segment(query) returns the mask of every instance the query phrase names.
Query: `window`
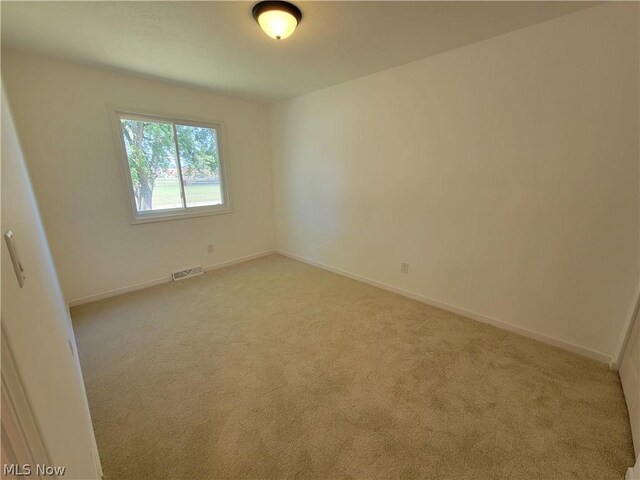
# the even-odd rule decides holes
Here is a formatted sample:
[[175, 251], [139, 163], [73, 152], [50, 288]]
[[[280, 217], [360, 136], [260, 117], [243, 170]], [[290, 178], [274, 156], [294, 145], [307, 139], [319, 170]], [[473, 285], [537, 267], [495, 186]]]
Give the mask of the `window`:
[[220, 137], [221, 126], [212, 124], [202, 124], [171, 119], [116, 112], [122, 148], [124, 155], [128, 182], [135, 223], [230, 212]]

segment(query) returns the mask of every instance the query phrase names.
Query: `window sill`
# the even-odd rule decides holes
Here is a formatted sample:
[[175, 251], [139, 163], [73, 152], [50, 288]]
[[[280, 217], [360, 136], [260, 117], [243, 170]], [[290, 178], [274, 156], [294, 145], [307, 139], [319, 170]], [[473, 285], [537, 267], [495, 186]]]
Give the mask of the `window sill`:
[[139, 216], [134, 217], [131, 221], [130, 224], [134, 225], [167, 221], [181, 220], [185, 219], [216, 215], [229, 214], [234, 212], [231, 208], [222, 208], [220, 209], [208, 210], [190, 211], [177, 213], [173, 212], [158, 213]]

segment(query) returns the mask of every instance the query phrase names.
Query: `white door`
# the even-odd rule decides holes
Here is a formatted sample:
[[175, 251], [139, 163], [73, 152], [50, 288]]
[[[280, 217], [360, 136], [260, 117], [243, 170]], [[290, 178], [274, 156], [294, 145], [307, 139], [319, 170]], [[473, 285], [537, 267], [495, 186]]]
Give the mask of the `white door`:
[[[2, 91], [1, 108], [1, 233], [11, 229], [24, 272], [24, 285], [20, 287], [5, 240], [1, 234], [1, 312], [3, 347], [7, 344], [15, 363], [16, 381], [25, 395], [13, 394], [14, 406], [28, 444], [41, 444], [46, 452], [47, 467], [65, 467], [64, 479], [96, 479], [101, 476], [94, 435], [68, 311], [62, 296], [24, 161], [4, 91]], [[20, 419], [20, 412], [31, 414], [37, 428], [29, 430], [25, 415]], [[3, 393], [12, 393], [4, 384], [4, 379], [11, 374], [2, 362]]]

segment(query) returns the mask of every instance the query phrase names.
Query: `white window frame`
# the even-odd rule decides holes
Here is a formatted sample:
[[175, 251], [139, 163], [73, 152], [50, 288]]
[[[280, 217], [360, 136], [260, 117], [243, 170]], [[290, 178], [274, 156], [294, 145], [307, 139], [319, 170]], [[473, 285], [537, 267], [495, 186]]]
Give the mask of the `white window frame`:
[[[119, 153], [124, 167], [123, 172], [130, 199], [131, 213], [130, 224], [138, 224], [181, 219], [232, 213], [229, 189], [229, 185], [225, 150], [226, 140], [225, 131], [223, 123], [197, 120], [163, 114], [134, 111], [127, 109], [116, 108], [110, 107], [113, 129], [116, 136]], [[219, 173], [222, 204], [192, 207], [186, 207], [186, 200], [183, 200], [185, 206], [180, 208], [138, 212], [130, 169], [124, 141], [121, 122], [123, 118], [133, 120], [170, 123], [174, 131], [174, 139], [176, 125], [208, 128], [215, 129], [217, 138]], [[176, 161], [179, 172], [179, 180], [182, 184], [182, 171], [179, 158], [179, 152], [176, 152]]]

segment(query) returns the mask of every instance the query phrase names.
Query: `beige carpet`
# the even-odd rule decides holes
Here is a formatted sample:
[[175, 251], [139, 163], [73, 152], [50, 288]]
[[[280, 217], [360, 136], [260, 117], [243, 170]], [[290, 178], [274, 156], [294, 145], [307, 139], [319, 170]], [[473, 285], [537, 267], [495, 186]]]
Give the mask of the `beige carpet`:
[[173, 284], [160, 286], [75, 308], [72, 313], [102, 463], [107, 480], [149, 479], [402, 478], [457, 479], [622, 479], [627, 466], [634, 462], [627, 412], [618, 378], [607, 366], [277, 255], [273, 255]]

